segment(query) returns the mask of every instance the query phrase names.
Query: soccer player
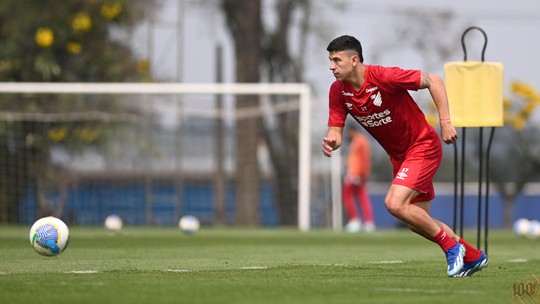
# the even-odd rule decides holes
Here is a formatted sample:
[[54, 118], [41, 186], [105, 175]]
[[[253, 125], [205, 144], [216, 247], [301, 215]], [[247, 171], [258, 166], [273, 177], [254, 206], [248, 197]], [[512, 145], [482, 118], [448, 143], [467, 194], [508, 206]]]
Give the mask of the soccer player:
[[433, 178], [440, 165], [442, 158], [442, 146], [437, 133], [427, 122], [423, 113], [408, 92], [410, 90], [428, 89], [433, 99], [438, 111], [442, 140], [447, 144], [453, 144], [457, 138], [457, 133], [451, 122], [446, 91], [442, 79], [436, 75], [416, 70], [406, 70], [396, 67], [386, 67], [364, 64], [361, 43], [353, 36], [342, 36], [333, 40], [327, 47], [330, 61], [329, 67], [336, 79], [330, 87], [328, 131], [322, 142], [322, 151], [325, 156], [331, 157], [332, 151], [337, 149], [342, 145], [343, 128], [348, 114], [368, 131], [379, 143], [390, 157], [393, 168], [394, 178], [385, 198], [385, 208], [395, 217], [408, 224], [410, 230], [438, 244], [445, 253], [448, 266], [447, 272], [448, 276], [469, 276], [489, 265], [487, 256], [454, 233], [446, 224], [433, 218], [429, 214], [431, 201], [434, 197]]
[[[375, 230], [375, 224], [372, 209], [372, 204], [367, 191], [367, 180], [371, 171], [371, 157], [370, 144], [368, 138], [355, 126], [351, 125], [347, 127], [347, 134], [350, 139], [349, 151], [347, 161], [347, 173], [343, 182], [343, 203], [348, 217], [348, 221], [346, 228], [346, 232], [357, 232], [363, 229], [367, 232], [371, 232]], [[357, 207], [357, 201], [359, 205], [360, 211]], [[364, 221], [362, 224], [362, 217]]]

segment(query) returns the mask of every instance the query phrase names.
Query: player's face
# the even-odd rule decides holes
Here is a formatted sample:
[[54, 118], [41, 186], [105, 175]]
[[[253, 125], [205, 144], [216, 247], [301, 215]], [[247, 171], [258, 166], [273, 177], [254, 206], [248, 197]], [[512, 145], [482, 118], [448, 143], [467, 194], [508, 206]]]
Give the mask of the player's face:
[[354, 59], [356, 55], [350, 52], [344, 51], [338, 51], [336, 52], [329, 52], [329, 56], [330, 62], [329, 68], [332, 72], [337, 81], [341, 81], [347, 79], [351, 74], [356, 63]]

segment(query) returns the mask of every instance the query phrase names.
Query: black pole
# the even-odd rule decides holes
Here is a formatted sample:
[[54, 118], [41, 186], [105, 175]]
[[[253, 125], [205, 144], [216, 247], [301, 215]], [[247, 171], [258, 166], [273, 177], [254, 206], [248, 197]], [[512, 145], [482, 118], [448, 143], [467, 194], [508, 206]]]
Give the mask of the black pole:
[[490, 177], [489, 172], [490, 164], [490, 152], [495, 130], [495, 127], [492, 127], [490, 134], [489, 140], [488, 142], [486, 159], [486, 186], [485, 209], [485, 218], [484, 225], [485, 223], [484, 234], [484, 251], [487, 256], [488, 253], [488, 233], [489, 227], [488, 222], [489, 216], [489, 199]]
[[479, 153], [478, 155], [479, 159], [478, 182], [478, 190], [477, 205], [478, 209], [477, 216], [477, 248], [480, 249], [481, 238], [482, 216], [482, 203], [481, 205], [482, 197], [482, 191], [483, 169], [483, 127], [479, 127]]
[[464, 176], [465, 168], [465, 150], [466, 132], [466, 128], [463, 128], [462, 135], [462, 143], [461, 160], [461, 164], [460, 191], [460, 212], [459, 231], [459, 235], [462, 239], [464, 234], [463, 232], [464, 216], [464, 182], [465, 174]]
[[453, 231], [458, 231], [456, 230], [457, 226], [457, 220], [458, 202], [458, 198], [457, 200], [458, 194], [458, 154], [457, 143], [454, 143], [453, 148], [454, 146], [454, 197], [453, 204], [454, 208], [453, 213]]

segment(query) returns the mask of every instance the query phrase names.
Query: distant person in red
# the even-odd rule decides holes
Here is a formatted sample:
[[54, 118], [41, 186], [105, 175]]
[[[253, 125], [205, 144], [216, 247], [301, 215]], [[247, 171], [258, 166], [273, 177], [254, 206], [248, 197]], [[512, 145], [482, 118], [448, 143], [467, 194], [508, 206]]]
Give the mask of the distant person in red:
[[[371, 200], [370, 200], [367, 189], [367, 180], [371, 172], [371, 157], [370, 144], [368, 138], [364, 135], [354, 126], [349, 126], [347, 134], [350, 139], [349, 153], [347, 160], [347, 172], [343, 182], [343, 202], [348, 218], [348, 222], [345, 228], [347, 232], [358, 232], [363, 229], [368, 232], [375, 231], [375, 225], [372, 210]], [[358, 202], [360, 210], [356, 207]]]

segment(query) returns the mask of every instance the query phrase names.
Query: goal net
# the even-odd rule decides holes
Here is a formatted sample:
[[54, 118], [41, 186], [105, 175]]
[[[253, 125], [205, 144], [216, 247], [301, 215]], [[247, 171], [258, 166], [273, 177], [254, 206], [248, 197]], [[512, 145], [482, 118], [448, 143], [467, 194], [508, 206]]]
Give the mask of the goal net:
[[196, 84], [174, 83], [0, 83], [0, 203], [0, 222], [29, 223], [41, 216], [56, 215], [72, 224], [100, 225], [108, 214], [118, 214], [127, 225], [176, 225], [183, 214], [196, 215], [203, 225], [245, 225], [249, 226], [296, 225], [303, 231], [315, 226], [325, 226], [329, 199], [313, 188], [312, 147], [310, 119], [310, 87], [305, 84]]

